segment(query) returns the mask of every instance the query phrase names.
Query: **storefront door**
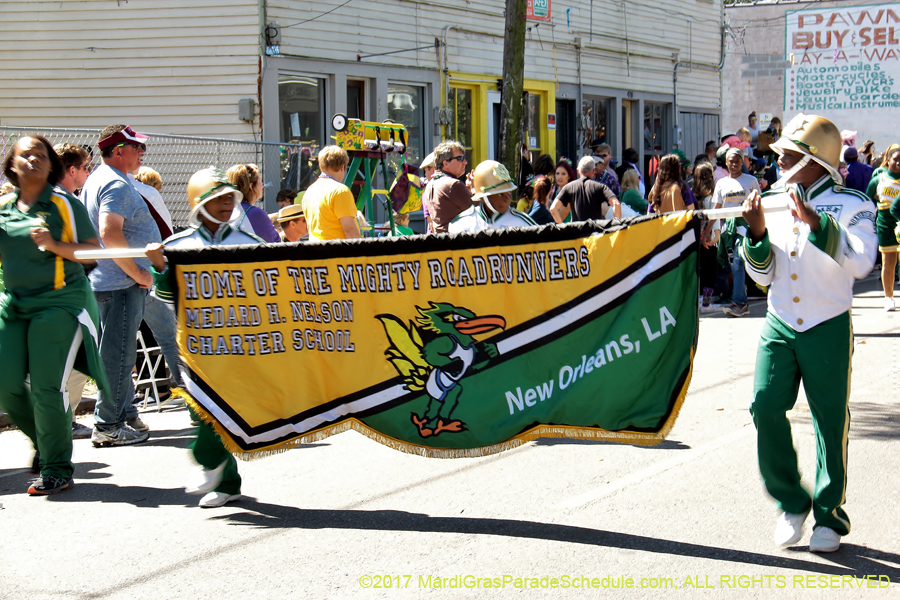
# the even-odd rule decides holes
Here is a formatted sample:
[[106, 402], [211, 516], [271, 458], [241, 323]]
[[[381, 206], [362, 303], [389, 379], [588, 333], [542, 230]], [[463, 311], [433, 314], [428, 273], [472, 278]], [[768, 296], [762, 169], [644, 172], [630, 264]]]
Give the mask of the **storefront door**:
[[500, 153], [501, 106], [502, 108], [502, 100], [501, 93], [497, 91], [487, 91], [487, 101], [488, 109], [487, 113], [488, 125], [488, 159], [493, 160], [499, 160]]

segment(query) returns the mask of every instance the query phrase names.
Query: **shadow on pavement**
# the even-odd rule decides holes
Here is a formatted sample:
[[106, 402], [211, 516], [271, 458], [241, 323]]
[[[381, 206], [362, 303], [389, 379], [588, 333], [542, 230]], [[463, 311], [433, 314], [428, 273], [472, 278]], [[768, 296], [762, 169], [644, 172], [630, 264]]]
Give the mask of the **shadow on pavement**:
[[74, 476], [77, 485], [78, 480], [87, 479], [106, 479], [112, 477], [112, 473], [100, 472], [95, 472], [109, 467], [111, 465], [104, 463], [89, 462], [87, 463], [83, 462], [79, 463], [76, 462]]
[[[894, 440], [900, 439], [900, 415], [897, 411], [895, 406], [865, 402], [854, 402], [850, 402], [851, 421], [849, 434], [851, 439], [871, 439]], [[804, 411], [791, 416], [791, 421], [804, 425], [811, 425], [811, 413]]]
[[140, 446], [173, 447], [187, 449], [196, 435], [196, 427], [188, 427], [183, 429], [169, 430], [161, 430], [151, 429], [149, 440], [140, 444]]
[[534, 441], [534, 445], [541, 446], [574, 445], [611, 446], [620, 446], [627, 445], [634, 448], [652, 450], [686, 450], [692, 448], [680, 442], [672, 440], [666, 440], [658, 444], [652, 445], [626, 444], [619, 442], [614, 442], [599, 440], [594, 440], [563, 438], [540, 438]]
[[[542, 540], [630, 550], [659, 554], [688, 557], [834, 575], [886, 575], [894, 582], [900, 582], [900, 555], [844, 543], [839, 551], [826, 557], [832, 564], [826, 564], [789, 556], [779, 556], [586, 528], [577, 526], [506, 519], [432, 516], [402, 511], [384, 510], [371, 511], [306, 509], [259, 503], [246, 496], [242, 501], [230, 506], [245, 510], [213, 518], [239, 525], [271, 529], [292, 528], [313, 530], [322, 529], [339, 529], [373, 531], [404, 531], [420, 533], [450, 533], [501, 536], [515, 538]], [[878, 561], [890, 562], [897, 566], [885, 565]]]
[[176, 506], [197, 507], [198, 497], [187, 495], [183, 488], [158, 488], [142, 486], [119, 486], [111, 484], [78, 481], [76, 476], [76, 483], [73, 488], [62, 493], [47, 497], [47, 502], [77, 503], [92, 502], [115, 503], [123, 503], [130, 504], [139, 508], [158, 508], [162, 506]]
[[[28, 473], [27, 469], [12, 470], [0, 470], [0, 496], [6, 495], [25, 494], [30, 482], [38, 476]], [[109, 465], [104, 463], [79, 463], [75, 462], [75, 471], [73, 476], [77, 487], [80, 480], [101, 479], [106, 479], [113, 475], [109, 473], [93, 472], [109, 467]], [[6, 473], [14, 473], [16, 470], [21, 472], [12, 474], [7, 478], [1, 478]]]
[[21, 472], [28, 467], [24, 465], [20, 468], [4, 469], [0, 469], [0, 479], [10, 476], [12, 476], [18, 472]]
[[[838, 552], [820, 555], [824, 559], [848, 569], [852, 569], [861, 574], [886, 575], [890, 577], [892, 583], [900, 583], [900, 568], [885, 566], [883, 561], [900, 565], [900, 555], [853, 544], [843, 544]], [[791, 549], [798, 552], [808, 548]]]

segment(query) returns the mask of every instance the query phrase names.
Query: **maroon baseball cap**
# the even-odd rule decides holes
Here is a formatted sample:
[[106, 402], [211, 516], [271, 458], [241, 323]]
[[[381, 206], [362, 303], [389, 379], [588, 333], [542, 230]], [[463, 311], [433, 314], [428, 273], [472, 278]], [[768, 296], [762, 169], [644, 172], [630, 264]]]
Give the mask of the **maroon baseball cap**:
[[107, 137], [100, 140], [97, 145], [100, 150], [123, 143], [144, 144], [150, 137], [137, 132], [127, 125], [125, 128]]

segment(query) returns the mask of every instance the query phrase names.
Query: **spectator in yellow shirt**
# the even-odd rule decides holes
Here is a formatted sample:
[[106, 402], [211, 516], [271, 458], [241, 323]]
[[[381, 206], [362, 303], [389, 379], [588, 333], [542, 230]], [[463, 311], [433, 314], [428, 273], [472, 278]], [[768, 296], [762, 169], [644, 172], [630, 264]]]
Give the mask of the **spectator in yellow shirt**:
[[336, 239], [349, 239], [361, 237], [356, 215], [357, 211], [353, 196], [349, 188], [343, 184], [349, 162], [349, 158], [345, 150], [337, 146], [328, 146], [319, 151], [318, 160], [321, 173], [316, 181], [307, 189], [302, 201], [303, 210], [309, 227], [309, 237], [311, 241], [320, 241]]

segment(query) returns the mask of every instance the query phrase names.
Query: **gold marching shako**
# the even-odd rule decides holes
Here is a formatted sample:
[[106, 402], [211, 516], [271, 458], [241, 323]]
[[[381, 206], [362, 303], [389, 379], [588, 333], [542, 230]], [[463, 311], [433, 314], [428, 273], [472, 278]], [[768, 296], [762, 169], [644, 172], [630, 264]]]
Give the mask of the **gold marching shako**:
[[359, 119], [348, 118], [342, 114], [336, 114], [332, 120], [332, 125], [337, 133], [335, 137], [337, 145], [348, 152], [359, 151], [381, 152], [396, 154], [405, 154], [407, 145], [407, 131], [404, 125], [388, 120], [382, 123], [363, 121]]

